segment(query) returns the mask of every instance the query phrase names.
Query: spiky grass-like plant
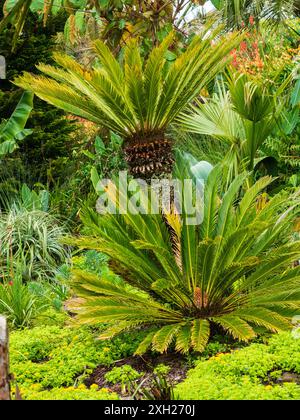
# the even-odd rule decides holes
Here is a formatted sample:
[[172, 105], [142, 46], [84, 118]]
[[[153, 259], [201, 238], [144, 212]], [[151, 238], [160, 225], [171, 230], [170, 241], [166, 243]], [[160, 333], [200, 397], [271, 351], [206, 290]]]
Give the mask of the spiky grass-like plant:
[[16, 206], [12, 206], [10, 210], [0, 215], [0, 263], [2, 259], [4, 266], [8, 260], [17, 260], [23, 263], [23, 276], [25, 280], [43, 280], [51, 277], [59, 265], [65, 262], [68, 255], [67, 249], [61, 242], [62, 238], [65, 234], [65, 230], [51, 214], [38, 210], [28, 210], [24, 208]]
[[[144, 352], [151, 346], [155, 351], [164, 352], [173, 342], [177, 351], [185, 353], [192, 349], [202, 351], [209, 339], [212, 325], [216, 324], [237, 339], [247, 341], [256, 336], [255, 326], [261, 326], [271, 331], [289, 329], [290, 324], [288, 316], [300, 306], [300, 268], [293, 268], [293, 262], [300, 258], [300, 242], [292, 242], [292, 228], [295, 215], [299, 210], [299, 196], [290, 196], [285, 192], [276, 195], [262, 205], [258, 205], [261, 193], [272, 182], [269, 177], [260, 179], [241, 196], [241, 188], [245, 183], [247, 175], [238, 175], [223, 196], [219, 193], [222, 182], [219, 167], [210, 173], [205, 189], [203, 223], [198, 226], [187, 225], [185, 215], [139, 215], [125, 214], [100, 216], [90, 210], [84, 212], [82, 217], [94, 236], [73, 240], [80, 247], [100, 250], [111, 257], [113, 269], [125, 279], [112, 281], [81, 271], [74, 272], [74, 288], [79, 298], [73, 306], [78, 315], [78, 322], [88, 324], [107, 323], [112, 324], [100, 338], [109, 338], [122, 331], [139, 327], [152, 328], [137, 350], [138, 355]], [[167, 228], [165, 218], [171, 228]]]

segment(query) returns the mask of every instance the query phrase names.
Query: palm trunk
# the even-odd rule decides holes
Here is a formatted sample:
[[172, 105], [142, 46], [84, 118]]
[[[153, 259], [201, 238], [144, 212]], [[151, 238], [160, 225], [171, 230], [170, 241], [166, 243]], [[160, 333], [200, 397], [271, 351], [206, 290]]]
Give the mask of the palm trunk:
[[173, 168], [174, 162], [173, 150], [171, 141], [165, 138], [164, 134], [158, 134], [156, 135], [152, 135], [148, 137], [136, 138], [130, 140], [125, 148], [125, 158], [128, 164], [130, 174], [137, 178], [148, 180], [154, 177], [160, 177], [171, 173]]

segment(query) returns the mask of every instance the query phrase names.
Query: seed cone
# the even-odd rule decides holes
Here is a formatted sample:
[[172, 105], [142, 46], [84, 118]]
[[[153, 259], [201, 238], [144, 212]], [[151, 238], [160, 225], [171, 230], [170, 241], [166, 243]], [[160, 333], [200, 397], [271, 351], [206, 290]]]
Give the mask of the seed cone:
[[195, 304], [197, 308], [201, 309], [201, 308], [206, 306], [208, 302], [207, 295], [208, 294], [204, 293], [203, 300], [202, 299], [202, 292], [200, 288], [198, 287], [196, 287], [194, 291], [194, 304]]

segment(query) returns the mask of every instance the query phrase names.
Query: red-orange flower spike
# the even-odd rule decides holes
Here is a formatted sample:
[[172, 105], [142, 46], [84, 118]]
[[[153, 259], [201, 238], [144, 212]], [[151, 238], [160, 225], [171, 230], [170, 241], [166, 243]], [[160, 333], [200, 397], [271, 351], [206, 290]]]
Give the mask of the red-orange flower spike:
[[247, 45], [246, 41], [242, 41], [240, 45], [240, 50], [243, 52], [247, 50]]

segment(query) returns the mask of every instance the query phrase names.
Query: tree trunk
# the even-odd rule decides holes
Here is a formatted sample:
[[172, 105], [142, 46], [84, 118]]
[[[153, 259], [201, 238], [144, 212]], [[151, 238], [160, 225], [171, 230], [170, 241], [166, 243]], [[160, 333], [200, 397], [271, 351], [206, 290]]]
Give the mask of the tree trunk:
[[8, 343], [8, 332], [6, 319], [0, 315], [0, 400], [10, 400], [10, 395], [9, 372], [9, 364]]
[[130, 174], [137, 178], [148, 180], [155, 176], [161, 177], [171, 173], [174, 163], [174, 159], [171, 141], [166, 139], [163, 134], [154, 135], [150, 134], [148, 138], [139, 138], [133, 139], [126, 145], [124, 150], [125, 154], [125, 159], [128, 163]]

